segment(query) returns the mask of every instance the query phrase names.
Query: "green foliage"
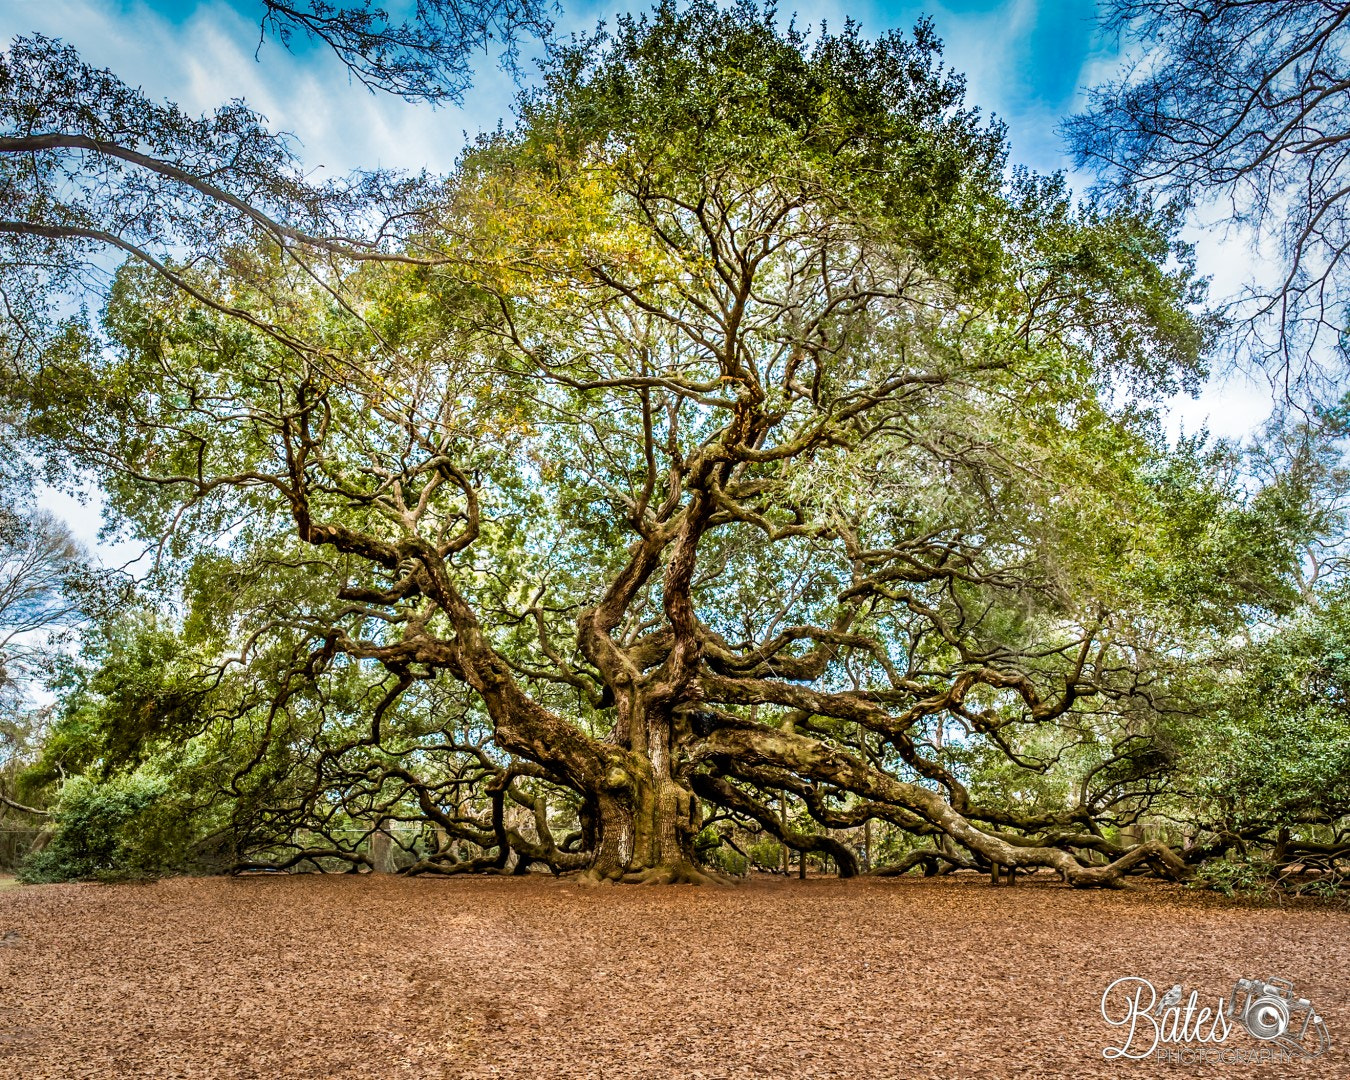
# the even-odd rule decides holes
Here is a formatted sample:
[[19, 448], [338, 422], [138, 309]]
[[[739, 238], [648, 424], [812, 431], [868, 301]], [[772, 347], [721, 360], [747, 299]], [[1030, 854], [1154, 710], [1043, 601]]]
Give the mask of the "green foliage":
[[145, 827], [150, 813], [165, 791], [163, 779], [145, 774], [136, 774], [101, 783], [80, 776], [62, 786], [56, 807], [56, 832], [46, 847], [28, 858], [20, 868], [18, 877], [28, 883], [85, 880], [127, 873], [152, 873], [163, 867], [163, 853]]
[[1238, 859], [1219, 859], [1206, 862], [1198, 870], [1192, 887], [1212, 889], [1232, 899], [1237, 896], [1266, 897], [1272, 894], [1275, 868], [1270, 862], [1259, 858], [1242, 858]]
[[1214, 890], [1230, 898], [1246, 898], [1281, 902], [1287, 897], [1299, 897], [1350, 904], [1350, 882], [1344, 872], [1337, 868], [1326, 868], [1314, 873], [1293, 873], [1257, 853], [1209, 860], [1200, 865], [1191, 884], [1193, 888]]
[[744, 876], [750, 865], [748, 860], [724, 841], [721, 835], [714, 828], [704, 828], [695, 839], [694, 849], [702, 865], [727, 875], [737, 877]]
[[1350, 587], [1342, 586], [1317, 599], [1309, 609], [1271, 635], [1253, 642], [1230, 659], [1231, 666], [1219, 677], [1209, 723], [1198, 725], [1190, 752], [1191, 778], [1204, 810], [1229, 829], [1299, 825], [1328, 825], [1350, 814]]
[[751, 863], [758, 869], [774, 871], [781, 869], [783, 862], [783, 847], [780, 842], [770, 837], [765, 836], [754, 841], [745, 849]]
[[725, 8], [704, 0], [681, 5], [665, 0], [649, 14], [619, 16], [616, 31], [561, 49], [539, 92], [526, 98], [522, 110], [525, 159], [583, 161], [602, 146], [624, 181], [669, 192], [696, 193], [713, 177], [734, 193], [740, 184], [771, 176], [859, 223], [872, 220], [931, 262], [974, 282], [993, 269], [1000, 250], [980, 211], [993, 206], [1005, 153], [1002, 127], [981, 124], [977, 111], [964, 104], [965, 79], [941, 64], [941, 45], [928, 21], [918, 23], [912, 38], [896, 31], [868, 41], [851, 21], [838, 35], [821, 35], [813, 46], [799, 29], [780, 30], [775, 10], [744, 0]]

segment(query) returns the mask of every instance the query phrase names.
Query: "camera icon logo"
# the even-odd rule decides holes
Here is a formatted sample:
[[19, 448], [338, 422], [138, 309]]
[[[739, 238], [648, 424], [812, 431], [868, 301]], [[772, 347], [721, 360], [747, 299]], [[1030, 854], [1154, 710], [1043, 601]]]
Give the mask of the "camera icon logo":
[[1238, 978], [1226, 1006], [1226, 1014], [1229, 1019], [1241, 1023], [1250, 1035], [1261, 1041], [1275, 1043], [1298, 1052], [1307, 1057], [1316, 1057], [1330, 1047], [1330, 1036], [1325, 1023], [1308, 999], [1297, 996], [1290, 980], [1274, 977], [1263, 980], [1252, 978]]

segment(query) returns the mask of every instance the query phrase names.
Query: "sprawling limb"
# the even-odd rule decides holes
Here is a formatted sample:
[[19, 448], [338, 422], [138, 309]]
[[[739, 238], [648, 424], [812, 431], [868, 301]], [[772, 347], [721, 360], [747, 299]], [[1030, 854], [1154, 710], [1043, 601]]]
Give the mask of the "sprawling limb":
[[702, 752], [715, 761], [719, 755], [807, 774], [863, 796], [902, 806], [940, 828], [946, 835], [990, 862], [1013, 868], [1044, 866], [1058, 871], [1067, 883], [1078, 887], [1116, 885], [1130, 868], [1147, 861], [1167, 876], [1182, 880], [1191, 876], [1192, 870], [1166, 845], [1154, 840], [1139, 845], [1104, 866], [1086, 866], [1063, 848], [1026, 842], [1014, 843], [996, 834], [976, 828], [939, 793], [919, 785], [897, 780], [840, 751], [833, 751], [814, 740], [768, 728], [747, 726], [713, 732]]

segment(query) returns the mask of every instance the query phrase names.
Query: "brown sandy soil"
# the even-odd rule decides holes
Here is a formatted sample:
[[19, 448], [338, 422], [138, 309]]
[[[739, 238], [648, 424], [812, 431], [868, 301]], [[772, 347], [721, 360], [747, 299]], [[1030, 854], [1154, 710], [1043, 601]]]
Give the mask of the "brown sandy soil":
[[[753, 881], [738, 888], [590, 888], [544, 879], [415, 880], [361, 877], [274, 877], [166, 881], [153, 885], [25, 887], [0, 895], [0, 1077], [132, 1078], [562, 1078], [831, 1077], [1350, 1076], [1350, 914], [1342, 909], [1252, 908], [1169, 886], [1126, 893], [1076, 892], [1045, 879], [994, 890], [982, 879], [857, 881]], [[1098, 1014], [1102, 990], [1127, 973], [1149, 977], [1160, 991], [1179, 981], [1212, 1003], [1240, 976], [1284, 975], [1320, 1008], [1332, 1033], [1333, 1049], [1316, 1061], [1270, 1067], [1103, 1061], [1102, 1049], [1120, 1037]], [[1255, 1047], [1249, 1035], [1234, 1033], [1224, 1047]]]

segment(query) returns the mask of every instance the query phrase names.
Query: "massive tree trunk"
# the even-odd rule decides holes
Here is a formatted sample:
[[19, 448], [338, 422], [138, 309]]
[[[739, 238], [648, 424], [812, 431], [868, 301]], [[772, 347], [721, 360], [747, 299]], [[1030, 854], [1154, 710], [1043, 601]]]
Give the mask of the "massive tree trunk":
[[669, 777], [654, 778], [648, 770], [633, 770], [623, 790], [601, 792], [596, 796], [597, 826], [595, 858], [588, 876], [597, 881], [653, 882], [704, 882], [714, 877], [698, 866], [692, 843], [698, 831], [700, 814], [698, 801], [688, 789]]
[[629, 733], [626, 767], [610, 769], [603, 788], [595, 797], [597, 839], [590, 876], [593, 880], [661, 883], [680, 882], [702, 883], [716, 877], [699, 867], [693, 844], [701, 826], [700, 800], [672, 771], [672, 726], [669, 711], [633, 703], [634, 722], [624, 726]]

